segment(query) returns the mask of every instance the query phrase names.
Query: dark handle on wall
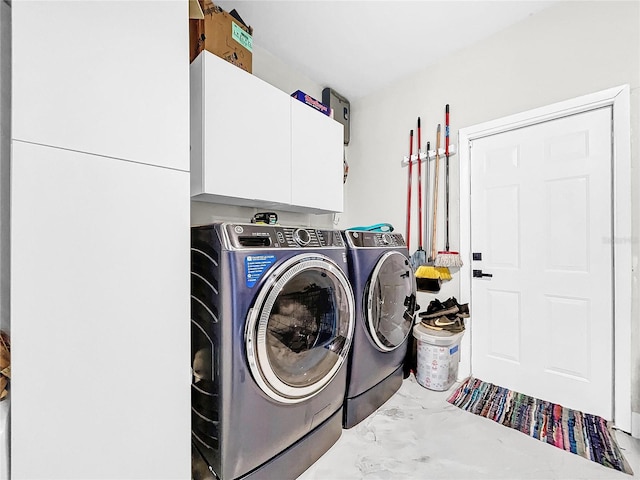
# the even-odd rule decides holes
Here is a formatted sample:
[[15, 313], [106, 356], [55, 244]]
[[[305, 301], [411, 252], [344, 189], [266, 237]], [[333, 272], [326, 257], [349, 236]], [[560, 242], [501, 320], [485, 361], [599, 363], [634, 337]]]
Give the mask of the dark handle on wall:
[[482, 270], [473, 270], [473, 277], [476, 278], [488, 277], [492, 277], [494, 275], [487, 273], [483, 273]]

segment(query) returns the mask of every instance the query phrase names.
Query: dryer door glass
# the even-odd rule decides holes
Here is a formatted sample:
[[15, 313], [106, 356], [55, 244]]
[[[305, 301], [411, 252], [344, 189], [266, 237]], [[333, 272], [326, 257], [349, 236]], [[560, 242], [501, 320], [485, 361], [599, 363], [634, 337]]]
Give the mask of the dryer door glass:
[[376, 265], [368, 284], [367, 301], [367, 315], [368, 327], [372, 338], [377, 347], [384, 351], [390, 351], [400, 346], [411, 332], [416, 304], [416, 286], [415, 277], [406, 256], [393, 250], [383, 255]]
[[255, 379], [267, 394], [278, 400], [290, 403], [303, 400], [317, 393], [328, 384], [335, 375], [347, 356], [353, 333], [354, 312], [352, 292], [345, 274], [332, 260], [321, 255], [299, 255], [281, 266], [261, 290], [248, 321], [246, 334], [248, 359]]

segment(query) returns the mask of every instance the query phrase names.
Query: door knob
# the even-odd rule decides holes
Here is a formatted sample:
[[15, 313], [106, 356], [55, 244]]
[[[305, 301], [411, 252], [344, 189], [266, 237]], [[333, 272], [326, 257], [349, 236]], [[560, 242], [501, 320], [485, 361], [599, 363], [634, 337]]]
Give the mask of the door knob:
[[473, 270], [473, 277], [477, 278], [488, 277], [492, 277], [493, 275], [489, 273], [483, 273], [482, 270]]

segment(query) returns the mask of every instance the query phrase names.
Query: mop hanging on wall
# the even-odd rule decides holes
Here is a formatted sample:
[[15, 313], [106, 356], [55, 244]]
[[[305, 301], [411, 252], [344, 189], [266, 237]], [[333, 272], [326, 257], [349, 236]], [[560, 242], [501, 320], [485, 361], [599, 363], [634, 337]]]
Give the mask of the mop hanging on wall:
[[433, 201], [434, 209], [432, 222], [433, 222], [432, 234], [431, 253], [429, 262], [433, 262], [435, 271], [441, 280], [446, 281], [452, 278], [448, 267], [438, 266], [435, 262], [437, 257], [436, 252], [436, 244], [437, 236], [436, 231], [437, 223], [439, 191], [440, 164], [441, 124], [437, 124], [436, 140], [435, 159], [434, 190]]
[[449, 238], [449, 152], [449, 132], [450, 128], [449, 123], [449, 104], [447, 104], [445, 108], [445, 155], [446, 159], [445, 168], [445, 251], [439, 251], [435, 260], [435, 265], [438, 267], [461, 267], [463, 264], [459, 252], [454, 251], [450, 251]]

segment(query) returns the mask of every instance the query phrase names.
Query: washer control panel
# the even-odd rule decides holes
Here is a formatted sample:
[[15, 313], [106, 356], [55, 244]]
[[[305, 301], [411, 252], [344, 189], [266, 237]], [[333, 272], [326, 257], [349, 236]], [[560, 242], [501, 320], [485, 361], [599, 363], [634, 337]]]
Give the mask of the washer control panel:
[[267, 248], [271, 249], [284, 248], [309, 248], [344, 247], [344, 241], [339, 231], [333, 230], [325, 230], [306, 227], [290, 227], [253, 224], [225, 224], [225, 233], [231, 247], [238, 249], [248, 249]]
[[349, 243], [352, 247], [361, 248], [381, 248], [388, 247], [393, 248], [407, 246], [402, 235], [398, 233], [376, 232], [353, 230], [347, 230], [346, 235]]

